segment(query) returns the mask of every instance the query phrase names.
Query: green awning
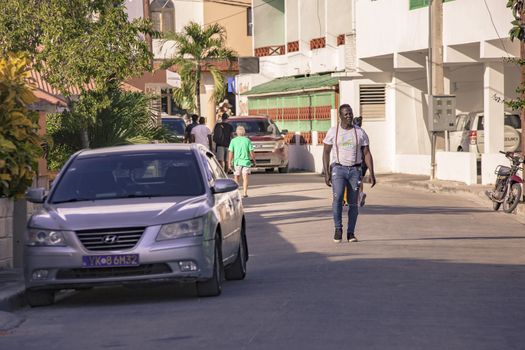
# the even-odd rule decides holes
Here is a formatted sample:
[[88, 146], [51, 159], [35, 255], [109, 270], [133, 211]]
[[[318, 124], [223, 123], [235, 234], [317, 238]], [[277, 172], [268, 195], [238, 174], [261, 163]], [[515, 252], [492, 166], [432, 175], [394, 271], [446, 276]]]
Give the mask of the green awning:
[[329, 74], [325, 74], [323, 75], [314, 75], [306, 77], [305, 76], [297, 77], [289, 77], [279, 78], [256, 86], [246, 92], [242, 93], [242, 95], [252, 96], [255, 95], [275, 95], [282, 94], [299, 93], [305, 91], [319, 90], [324, 88], [331, 89], [338, 85], [339, 79], [338, 77], [333, 77]]

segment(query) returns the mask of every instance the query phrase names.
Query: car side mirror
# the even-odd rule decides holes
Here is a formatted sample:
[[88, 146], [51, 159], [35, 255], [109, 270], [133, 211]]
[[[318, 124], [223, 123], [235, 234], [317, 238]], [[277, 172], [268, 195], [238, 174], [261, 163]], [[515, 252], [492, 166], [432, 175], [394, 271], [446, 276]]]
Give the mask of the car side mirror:
[[286, 129], [282, 130], [281, 129], [281, 134], [287, 134], [288, 132], [288, 130]]
[[47, 191], [43, 188], [30, 188], [26, 193], [26, 197], [29, 202], [36, 203], [42, 203], [44, 202], [47, 195]]
[[212, 189], [213, 194], [214, 193], [224, 193], [234, 191], [238, 189], [238, 186], [236, 182], [230, 179], [217, 179]]

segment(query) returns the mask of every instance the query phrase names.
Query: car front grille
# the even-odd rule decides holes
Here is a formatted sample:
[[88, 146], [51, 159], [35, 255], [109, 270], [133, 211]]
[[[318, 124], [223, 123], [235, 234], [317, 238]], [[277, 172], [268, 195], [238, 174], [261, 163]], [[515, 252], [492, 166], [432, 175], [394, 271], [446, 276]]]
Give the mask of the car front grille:
[[133, 248], [139, 241], [145, 229], [144, 227], [133, 227], [129, 228], [123, 228], [101, 229], [76, 231], [77, 236], [86, 249], [93, 251], [127, 250]]
[[86, 268], [66, 269], [62, 269], [57, 272], [56, 279], [60, 280], [65, 279], [78, 279], [101, 278], [122, 277], [151, 275], [171, 273], [172, 271], [170, 267], [166, 264], [162, 264], [148, 264], [130, 267], [120, 267], [98, 268]]

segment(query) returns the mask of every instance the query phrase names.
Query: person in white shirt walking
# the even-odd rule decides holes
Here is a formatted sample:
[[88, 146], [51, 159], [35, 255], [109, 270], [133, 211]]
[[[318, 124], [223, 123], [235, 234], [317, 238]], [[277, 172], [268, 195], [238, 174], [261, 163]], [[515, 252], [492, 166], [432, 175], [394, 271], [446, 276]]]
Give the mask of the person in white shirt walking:
[[199, 120], [199, 124], [191, 129], [191, 143], [198, 143], [203, 145], [207, 148], [211, 150], [212, 148], [212, 144], [211, 131], [205, 124], [205, 118], [200, 116]]

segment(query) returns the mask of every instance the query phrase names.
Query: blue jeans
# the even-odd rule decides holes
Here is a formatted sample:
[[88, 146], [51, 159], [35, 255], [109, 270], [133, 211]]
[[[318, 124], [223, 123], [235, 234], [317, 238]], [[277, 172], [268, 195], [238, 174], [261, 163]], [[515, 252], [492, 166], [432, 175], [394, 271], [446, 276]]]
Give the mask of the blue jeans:
[[350, 167], [338, 165], [333, 165], [331, 182], [332, 180], [333, 201], [332, 206], [335, 229], [343, 229], [342, 218], [343, 201], [345, 188], [347, 189], [348, 211], [348, 223], [347, 234], [354, 234], [358, 213], [358, 203], [357, 203], [361, 178], [361, 167], [359, 166]]

